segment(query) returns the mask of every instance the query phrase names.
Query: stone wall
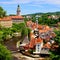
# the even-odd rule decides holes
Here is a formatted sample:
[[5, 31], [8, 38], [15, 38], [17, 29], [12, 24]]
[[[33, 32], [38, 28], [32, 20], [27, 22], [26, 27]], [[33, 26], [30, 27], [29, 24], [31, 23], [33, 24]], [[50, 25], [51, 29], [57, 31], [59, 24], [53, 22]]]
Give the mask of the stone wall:
[[9, 21], [5, 20], [6, 21], [3, 20], [1, 21], [0, 22], [1, 26], [7, 27], [11, 27], [12, 25], [12, 20], [7, 20]]

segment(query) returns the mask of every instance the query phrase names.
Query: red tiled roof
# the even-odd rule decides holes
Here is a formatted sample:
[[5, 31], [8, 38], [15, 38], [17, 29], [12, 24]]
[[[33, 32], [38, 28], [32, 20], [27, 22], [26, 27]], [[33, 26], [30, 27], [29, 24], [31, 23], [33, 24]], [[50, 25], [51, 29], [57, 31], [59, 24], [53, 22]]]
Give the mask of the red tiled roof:
[[12, 19], [9, 17], [2, 17], [4, 18], [0, 18], [0, 21], [7, 21]]
[[29, 48], [29, 44], [26, 44], [24, 47], [25, 50], [28, 50]]
[[38, 25], [38, 29], [42, 29], [42, 25]]
[[6, 21], [14, 19], [23, 19], [25, 17], [19, 16], [10, 16], [6, 17], [0, 18], [0, 21]]
[[34, 43], [35, 43], [34, 39], [31, 39], [30, 41], [29, 48], [33, 48], [34, 47]]
[[48, 30], [52, 30], [51, 29], [49, 26], [45, 25], [39, 25], [38, 23], [38, 27], [37, 24], [32, 22], [33, 21], [27, 21], [27, 25], [29, 28], [30, 26], [32, 30], [33, 28], [33, 31], [37, 26], [39, 30], [41, 30], [41, 32], [47, 32]]
[[51, 48], [50, 44], [46, 43], [43, 47], [44, 48], [49, 48], [50, 49]]
[[10, 16], [10, 18], [15, 19], [23, 19], [23, 17], [21, 16]]
[[[31, 28], [33, 30], [37, 27], [39, 28], [38, 29], [40, 34], [41, 33], [45, 33], [52, 30], [51, 29], [49, 26], [45, 25], [40, 25], [38, 24], [38, 26], [37, 25], [36, 23], [34, 23], [31, 21], [27, 21], [27, 26]], [[30, 36], [31, 40], [30, 41], [29, 48], [34, 48], [34, 46], [38, 43], [42, 43], [44, 41], [40, 38], [37, 38], [37, 40], [34, 36], [34, 33], [32, 32], [31, 31]], [[45, 37], [46, 42], [48, 42], [50, 40], [50, 36], [55, 37], [56, 35], [54, 33], [50, 32], [48, 36]], [[46, 47], [50, 49], [51, 47], [49, 43], [47, 43], [42, 47], [46, 48]]]
[[38, 39], [34, 38], [30, 40], [29, 48], [33, 48], [36, 44], [41, 43], [44, 41], [40, 38], [36, 38]]
[[36, 38], [35, 41], [35, 45], [38, 43], [42, 43], [44, 41], [40, 38]]

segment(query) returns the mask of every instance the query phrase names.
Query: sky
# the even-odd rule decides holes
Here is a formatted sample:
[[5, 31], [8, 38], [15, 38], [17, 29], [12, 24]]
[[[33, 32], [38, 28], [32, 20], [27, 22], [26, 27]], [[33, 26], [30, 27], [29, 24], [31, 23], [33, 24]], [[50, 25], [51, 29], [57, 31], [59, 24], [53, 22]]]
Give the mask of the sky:
[[10, 14], [16, 14], [17, 7], [18, 3], [20, 5], [21, 15], [29, 14], [33, 13], [44, 12], [53, 12], [60, 11], [60, 0], [0, 0], [0, 6], [2, 6], [5, 11], [7, 11], [8, 16]]

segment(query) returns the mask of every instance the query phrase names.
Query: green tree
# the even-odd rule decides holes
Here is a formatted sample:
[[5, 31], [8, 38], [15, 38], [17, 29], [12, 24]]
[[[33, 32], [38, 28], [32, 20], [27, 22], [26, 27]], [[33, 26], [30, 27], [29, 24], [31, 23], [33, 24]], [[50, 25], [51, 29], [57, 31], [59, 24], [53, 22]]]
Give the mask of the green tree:
[[3, 31], [0, 31], [0, 44], [3, 40]]
[[30, 35], [31, 29], [29, 28], [27, 28], [28, 32], [28, 38], [30, 41]]
[[57, 36], [53, 39], [58, 43], [59, 46], [60, 44], [60, 31], [55, 31], [56, 35]]
[[52, 60], [60, 60], [60, 31], [56, 31], [55, 29], [56, 37], [54, 39], [55, 41], [58, 45], [59, 46], [56, 50], [52, 51], [51, 52], [51, 56]]
[[5, 15], [6, 17], [6, 12], [1, 6], [0, 9], [0, 18], [4, 17]]
[[0, 60], [12, 60], [11, 52], [9, 50], [8, 51], [6, 47], [0, 44]]

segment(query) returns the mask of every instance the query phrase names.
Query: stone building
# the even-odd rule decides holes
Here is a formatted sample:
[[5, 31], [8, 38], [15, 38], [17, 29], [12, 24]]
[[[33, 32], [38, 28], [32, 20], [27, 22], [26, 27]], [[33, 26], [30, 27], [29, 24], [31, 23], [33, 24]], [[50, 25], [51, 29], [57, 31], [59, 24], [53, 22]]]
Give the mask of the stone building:
[[6, 27], [11, 27], [12, 25], [12, 21], [10, 17], [3, 17], [5, 18], [0, 18], [0, 25]]

